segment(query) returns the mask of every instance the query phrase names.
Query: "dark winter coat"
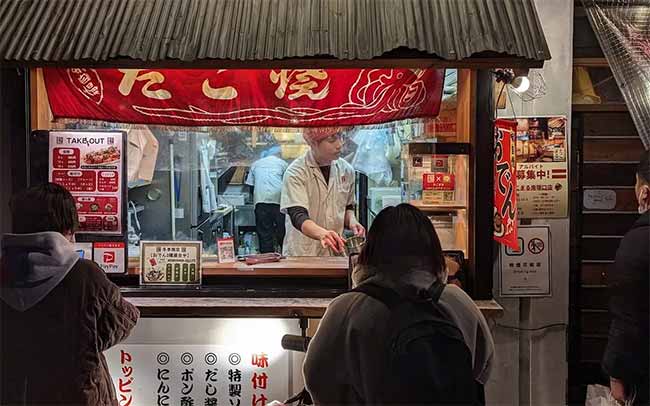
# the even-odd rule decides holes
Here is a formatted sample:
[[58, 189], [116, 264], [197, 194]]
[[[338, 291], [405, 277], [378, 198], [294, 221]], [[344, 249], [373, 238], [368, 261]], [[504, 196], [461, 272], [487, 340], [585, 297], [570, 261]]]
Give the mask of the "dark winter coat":
[[621, 242], [616, 255], [615, 266], [608, 274], [608, 286], [610, 293], [609, 309], [612, 320], [610, 327], [608, 341], [602, 364], [604, 370], [609, 376], [622, 380], [625, 384], [645, 386], [645, 396], [647, 396], [649, 348], [649, 318], [650, 228], [650, 212], [646, 212], [637, 221]]
[[[361, 404], [380, 404], [384, 401], [379, 397], [385, 377], [388, 355], [384, 352], [389, 329], [388, 321], [390, 312], [386, 306], [377, 300], [360, 292], [348, 292], [334, 299], [328, 307], [309, 346], [303, 367], [305, 385], [315, 403], [324, 405]], [[438, 302], [442, 308], [458, 326], [471, 353], [475, 380], [483, 384], [489, 379], [494, 359], [494, 343], [486, 320], [469, 296], [456, 286], [446, 285]], [[374, 283], [384, 287], [388, 287], [398, 292], [411, 288], [421, 289], [429, 287], [436, 280], [429, 271], [406, 271], [399, 280], [394, 280], [381, 273], [375, 275], [366, 272], [360, 267], [356, 267], [353, 277], [354, 284]]]
[[118, 404], [115, 392], [103, 352], [127, 337], [139, 317], [139, 311], [121, 297], [118, 287], [108, 280], [105, 274], [94, 262], [80, 259], [69, 242], [58, 232], [17, 235], [4, 235], [2, 242], [2, 263], [0, 274], [0, 405], [84, 405], [101, 406]]

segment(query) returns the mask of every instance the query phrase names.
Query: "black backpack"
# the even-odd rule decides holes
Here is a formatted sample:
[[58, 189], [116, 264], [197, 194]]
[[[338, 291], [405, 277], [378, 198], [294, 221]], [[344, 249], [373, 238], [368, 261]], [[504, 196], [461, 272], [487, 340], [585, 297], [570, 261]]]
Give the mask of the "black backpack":
[[459, 329], [438, 304], [438, 300], [444, 288], [442, 283], [436, 282], [426, 291], [422, 291], [409, 297], [402, 297], [395, 290], [370, 283], [362, 284], [351, 291], [363, 293], [380, 301], [388, 307], [390, 311], [388, 342], [388, 369], [385, 382], [380, 398], [382, 404], [437, 405], [479, 405], [479, 390], [473, 377], [472, 356]]

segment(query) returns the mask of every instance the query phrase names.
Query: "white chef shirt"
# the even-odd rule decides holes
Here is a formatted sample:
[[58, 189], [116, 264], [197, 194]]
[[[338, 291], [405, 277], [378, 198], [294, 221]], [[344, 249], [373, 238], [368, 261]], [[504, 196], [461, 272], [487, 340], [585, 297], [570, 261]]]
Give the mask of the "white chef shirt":
[[280, 204], [284, 172], [288, 169], [288, 164], [283, 160], [275, 155], [271, 155], [254, 162], [250, 170], [245, 183], [254, 187], [253, 197], [255, 204], [260, 203]]
[[[281, 200], [281, 211], [286, 215], [288, 208], [298, 206], [308, 209], [310, 219], [323, 228], [343, 234], [346, 207], [355, 204], [355, 175], [353, 167], [343, 159], [337, 159], [331, 163], [329, 183], [325, 181], [322, 173], [311, 152], [309, 151], [302, 156], [296, 159], [288, 168], [284, 176]], [[328, 249], [322, 247], [320, 241], [314, 240], [304, 235], [292, 225], [290, 216], [286, 216], [286, 233], [283, 246], [283, 255], [288, 256], [330, 256], [334, 254]]]

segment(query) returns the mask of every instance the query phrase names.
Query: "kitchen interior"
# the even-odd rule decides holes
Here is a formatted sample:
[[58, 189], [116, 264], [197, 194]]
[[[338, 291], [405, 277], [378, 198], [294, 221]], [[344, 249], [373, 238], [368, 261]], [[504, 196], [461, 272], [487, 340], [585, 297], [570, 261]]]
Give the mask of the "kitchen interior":
[[[251, 185], [245, 184], [252, 164], [273, 153], [288, 164], [308, 150], [300, 128], [254, 127], [183, 127], [131, 126], [128, 130], [128, 236], [130, 257], [138, 257], [140, 240], [202, 240], [204, 255], [216, 255], [218, 238], [233, 237], [236, 255], [241, 256], [260, 253], [260, 246], [255, 221], [255, 207]], [[353, 166], [357, 174], [357, 200], [360, 204], [358, 216], [369, 227], [374, 216], [385, 207], [408, 201], [426, 210], [437, 230], [444, 248], [467, 254], [467, 189], [469, 151], [458, 146], [455, 126], [448, 125], [456, 118], [456, 70], [447, 69], [441, 114], [434, 120], [408, 120], [373, 126], [342, 129], [345, 141], [341, 156]], [[422, 181], [423, 173], [436, 172], [455, 175], [450, 183], [438, 184], [429, 191]]]

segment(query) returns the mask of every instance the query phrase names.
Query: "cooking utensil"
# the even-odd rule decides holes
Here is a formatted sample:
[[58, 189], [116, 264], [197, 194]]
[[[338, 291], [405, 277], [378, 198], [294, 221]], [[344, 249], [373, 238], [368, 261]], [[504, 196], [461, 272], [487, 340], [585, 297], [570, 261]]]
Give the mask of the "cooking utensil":
[[359, 236], [353, 236], [346, 239], [344, 244], [345, 252], [348, 257], [352, 255], [359, 255], [363, 246], [365, 243], [365, 237]]

